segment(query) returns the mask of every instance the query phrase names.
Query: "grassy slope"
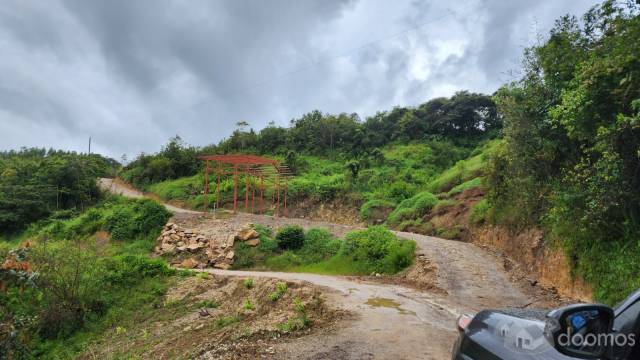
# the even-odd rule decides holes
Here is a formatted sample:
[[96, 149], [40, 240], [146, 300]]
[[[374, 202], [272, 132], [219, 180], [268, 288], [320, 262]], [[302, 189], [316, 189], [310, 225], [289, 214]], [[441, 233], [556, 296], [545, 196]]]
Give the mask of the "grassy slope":
[[[470, 149], [457, 147], [447, 143], [435, 142], [418, 142], [406, 144], [391, 144], [382, 149], [384, 160], [367, 159], [361, 160], [361, 169], [355, 180], [345, 167], [346, 159], [332, 159], [303, 155], [299, 156], [300, 170], [298, 175], [289, 182], [289, 192], [292, 202], [310, 198], [317, 201], [327, 201], [332, 199], [349, 197], [363, 201], [380, 199], [396, 204], [425, 190], [433, 191], [462, 179], [467, 179], [469, 175], [477, 172], [481, 162], [481, 154], [455, 165], [456, 161], [464, 159], [469, 155]], [[204, 179], [202, 173], [193, 176], [152, 184], [145, 189], [167, 200], [178, 201], [191, 208], [198, 209], [203, 205], [202, 191]], [[233, 184], [232, 179], [224, 179], [221, 188], [222, 198], [226, 200], [232, 198]], [[216, 178], [211, 178], [210, 189], [216, 189]], [[216, 197], [212, 193], [211, 202]]]
[[[91, 319], [69, 336], [55, 339], [39, 339], [35, 336], [31, 345], [33, 355], [39, 358], [61, 359], [74, 357], [93, 343], [106, 341], [119, 329], [125, 329], [155, 314], [162, 303], [163, 296], [167, 289], [175, 280], [175, 276], [157, 275], [146, 276], [133, 268], [128, 271], [121, 267], [113, 269], [122, 273], [123, 286], [115, 284], [105, 298], [109, 306], [102, 316], [91, 315]], [[84, 248], [89, 252], [97, 254], [98, 260], [112, 260], [120, 266], [131, 266], [131, 262], [119, 263], [119, 259], [140, 259], [143, 266], [161, 228], [151, 224], [148, 233], [139, 233], [136, 237], [122, 241], [108, 240], [104, 242], [99, 241], [94, 234], [97, 230], [106, 229], [115, 213], [142, 202], [116, 197], [109, 197], [95, 207], [68, 219], [46, 219], [33, 225], [22, 234], [8, 242], [0, 241], [0, 253], [4, 254], [8, 250], [18, 247], [21, 242], [27, 239], [34, 239], [37, 248], [41, 240], [47, 239], [47, 246], [51, 251], [65, 244], [67, 240], [72, 240], [74, 245]], [[166, 210], [159, 206], [155, 210], [160, 214]], [[150, 219], [139, 219], [144, 222]], [[39, 265], [34, 264], [37, 271]], [[133, 255], [136, 258], [126, 258]]]

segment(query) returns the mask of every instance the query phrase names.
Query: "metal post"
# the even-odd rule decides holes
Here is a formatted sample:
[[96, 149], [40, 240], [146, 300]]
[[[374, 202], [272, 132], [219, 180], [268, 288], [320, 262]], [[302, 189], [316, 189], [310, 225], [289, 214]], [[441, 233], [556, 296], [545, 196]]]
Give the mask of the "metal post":
[[245, 211], [248, 212], [249, 200], [249, 178], [250, 176], [249, 171], [249, 167], [247, 164], [245, 170], [246, 170], [245, 177]]
[[262, 176], [260, 176], [260, 183], [261, 181], [260, 188], [260, 208], [261, 213], [264, 213], [264, 197], [263, 199], [264, 193], [264, 177]]
[[221, 165], [222, 166], [221, 162], [217, 162], [218, 168], [217, 175], [217, 179], [216, 198], [216, 212], [220, 207], [221, 202], [220, 197], [221, 179], [222, 169]]
[[252, 194], [251, 205], [251, 213], [254, 213], [255, 197], [255, 189], [256, 183], [255, 185], [256, 179], [255, 181], [255, 176], [252, 176], [251, 179], [251, 190]]
[[285, 180], [284, 197], [284, 213], [285, 217], [288, 216], [287, 202], [288, 188], [288, 181], [287, 176], [284, 176]]
[[236, 165], [234, 165], [234, 201], [233, 210], [235, 214], [237, 211], [237, 203], [238, 183], [238, 166]]
[[203, 208], [205, 215], [208, 211], [208, 202], [209, 182], [209, 176], [208, 178], [209, 172], [209, 162], [208, 159], [205, 163], [204, 185], [204, 210]]
[[279, 174], [277, 174], [276, 177], [276, 187], [277, 197], [276, 210], [275, 214], [277, 218], [279, 215], [280, 201], [280, 197], [279, 178]]

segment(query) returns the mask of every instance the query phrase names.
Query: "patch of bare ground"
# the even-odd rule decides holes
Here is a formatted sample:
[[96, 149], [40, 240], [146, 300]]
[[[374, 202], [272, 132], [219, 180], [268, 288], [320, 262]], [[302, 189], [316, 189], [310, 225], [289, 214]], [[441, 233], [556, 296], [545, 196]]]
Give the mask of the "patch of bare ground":
[[348, 199], [335, 199], [325, 203], [316, 201], [312, 199], [304, 199], [293, 204], [289, 207], [287, 216], [294, 218], [309, 219], [346, 225], [362, 225], [365, 223], [360, 219], [359, 205]]
[[584, 282], [571, 276], [571, 269], [566, 258], [560, 249], [551, 249], [544, 241], [544, 232], [540, 229], [533, 228], [520, 231], [516, 233], [502, 227], [494, 226], [472, 226], [469, 221], [471, 210], [484, 196], [484, 191], [479, 187], [475, 187], [454, 196], [450, 205], [433, 212], [426, 217], [434, 228], [442, 229], [438, 235], [447, 234], [454, 235], [454, 239], [471, 242], [490, 252], [502, 260], [504, 269], [512, 281], [518, 284], [535, 300], [531, 305], [542, 307], [553, 307], [578, 300], [588, 302], [591, 298], [591, 292]]
[[397, 274], [392, 276], [376, 274], [366, 277], [361, 278], [368, 281], [390, 284], [399, 284], [421, 291], [426, 291], [437, 294], [446, 295], [448, 291], [438, 286], [438, 268], [436, 264], [431, 261], [423, 254], [417, 254], [414, 264], [407, 269]]
[[[80, 358], [94, 358], [109, 359], [127, 357], [151, 359], [198, 358], [205, 359], [253, 359], [262, 357], [278, 358], [274, 345], [286, 340], [312, 334], [321, 334], [337, 327], [341, 320], [351, 316], [347, 311], [334, 309], [328, 306], [318, 288], [308, 283], [264, 278], [234, 278], [203, 273], [198, 275], [179, 279], [169, 290], [162, 305], [143, 322], [137, 324], [134, 329], [115, 329], [102, 343], [91, 346]], [[277, 299], [272, 294], [278, 292], [279, 287], [281, 292]]]

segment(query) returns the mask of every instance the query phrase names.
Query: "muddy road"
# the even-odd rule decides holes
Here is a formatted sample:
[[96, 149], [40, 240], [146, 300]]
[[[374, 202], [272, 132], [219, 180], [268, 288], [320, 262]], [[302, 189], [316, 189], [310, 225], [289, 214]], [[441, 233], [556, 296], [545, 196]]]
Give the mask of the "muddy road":
[[[437, 268], [432, 291], [394, 283], [394, 278], [379, 279], [366, 277], [347, 277], [310, 274], [206, 269], [202, 270], [216, 275], [264, 277], [304, 281], [317, 285], [325, 289], [327, 302], [333, 306], [347, 310], [355, 314], [355, 319], [345, 320], [345, 325], [333, 332], [286, 341], [276, 347], [277, 358], [314, 359], [449, 359], [457, 334], [455, 320], [461, 313], [478, 311], [485, 308], [522, 307], [539, 307], [538, 299], [521, 284], [512, 282], [504, 268], [503, 259], [473, 244], [402, 232], [395, 232], [399, 236], [417, 241], [417, 256]], [[286, 224], [296, 224], [308, 228], [314, 227], [325, 228], [339, 236], [358, 228], [304, 219], [275, 218], [270, 216], [241, 213], [227, 220], [242, 223], [252, 222], [276, 228]], [[208, 217], [196, 212], [166, 205], [178, 221], [206, 223]], [[125, 196], [140, 197], [144, 195], [136, 190], [109, 179], [101, 179], [100, 186]], [[416, 266], [421, 266], [422, 262], [417, 262]]]

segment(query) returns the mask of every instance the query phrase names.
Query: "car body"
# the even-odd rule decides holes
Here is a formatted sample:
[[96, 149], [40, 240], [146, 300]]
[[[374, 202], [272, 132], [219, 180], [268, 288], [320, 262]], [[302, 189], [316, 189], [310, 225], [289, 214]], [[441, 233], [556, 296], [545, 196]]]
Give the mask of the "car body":
[[[563, 355], [563, 350], [549, 340], [550, 313], [554, 315], [554, 311], [509, 309], [505, 310], [484, 310], [473, 316], [463, 316], [459, 321], [460, 335], [454, 346], [452, 360], [562, 360], [595, 357]], [[629, 340], [637, 338], [640, 330], [640, 291], [636, 291], [612, 310], [612, 328], [606, 331], [612, 335], [624, 335]], [[637, 345], [635, 341], [629, 341], [623, 345], [608, 346], [598, 358], [610, 360], [623, 360], [640, 359], [640, 337]], [[589, 305], [574, 305], [569, 307], [573, 311]], [[606, 308], [601, 305], [591, 305], [593, 307]]]

